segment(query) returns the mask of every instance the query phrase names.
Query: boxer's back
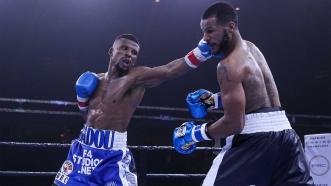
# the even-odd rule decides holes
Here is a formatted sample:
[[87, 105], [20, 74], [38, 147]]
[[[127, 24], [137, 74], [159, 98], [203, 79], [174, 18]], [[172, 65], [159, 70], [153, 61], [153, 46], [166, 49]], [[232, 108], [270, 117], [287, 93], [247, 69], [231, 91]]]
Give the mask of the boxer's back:
[[[245, 94], [246, 103], [245, 108], [245, 112], [248, 113], [253, 112], [265, 107], [280, 107], [278, 92], [272, 75], [267, 63], [262, 54], [255, 45], [247, 41], [243, 41], [243, 45], [238, 47], [231, 53], [229, 57], [231, 61], [230, 63], [220, 65], [219, 68], [223, 65], [227, 68], [227, 73], [240, 74], [240, 78], [242, 83]], [[223, 71], [218, 73], [224, 73]], [[231, 82], [231, 77], [229, 79]]]
[[255, 45], [251, 42], [245, 41], [247, 48], [247, 58], [245, 62], [246, 63], [250, 73], [248, 73], [246, 78], [244, 78], [243, 82], [243, 86], [245, 91], [246, 99], [246, 113], [253, 112], [264, 107], [281, 107], [280, 103], [277, 88], [271, 72], [265, 59], [263, 55]]
[[267, 96], [269, 104], [271, 104], [267, 106], [276, 107], [281, 107], [281, 102], [280, 104], [279, 96], [278, 92], [277, 87], [270, 69], [263, 55], [257, 47], [252, 43], [248, 41], [246, 41], [247, 45], [250, 50], [250, 52], [253, 57], [258, 65], [260, 70], [261, 70], [263, 77], [264, 86], [267, 92]]

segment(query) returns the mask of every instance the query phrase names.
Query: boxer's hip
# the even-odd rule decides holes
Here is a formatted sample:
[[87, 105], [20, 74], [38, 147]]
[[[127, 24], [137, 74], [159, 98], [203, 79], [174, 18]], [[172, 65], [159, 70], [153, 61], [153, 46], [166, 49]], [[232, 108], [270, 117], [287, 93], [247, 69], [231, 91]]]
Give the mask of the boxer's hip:
[[127, 132], [119, 132], [111, 130], [102, 130], [89, 127], [85, 125], [83, 129], [82, 128], [81, 133], [77, 141], [92, 148], [107, 150], [113, 149], [114, 150], [124, 148], [126, 148], [127, 144]]
[[292, 129], [292, 128], [286, 116], [285, 111], [272, 111], [270, 112], [262, 112], [247, 114], [245, 116], [245, 124], [241, 134], [248, 134], [260, 132], [270, 132], [274, 131], [275, 132], [284, 130], [288, 129]]
[[[245, 126], [241, 133], [227, 137], [226, 141], [227, 143], [219, 155], [215, 159], [213, 163], [214, 164], [210, 172], [212, 173], [205, 182], [208, 183], [209, 179], [215, 185], [245, 185], [249, 184], [258, 185], [268, 185], [277, 181], [282, 181], [285, 183], [295, 180], [294, 182], [306, 184], [311, 182], [308, 167], [304, 157], [302, 146], [299, 138], [295, 131], [292, 129], [284, 111], [272, 111], [270, 112], [263, 112], [247, 114], [245, 117]], [[241, 179], [236, 179], [239, 174]]]
[[63, 164], [57, 175], [54, 183], [58, 185], [103, 185], [107, 184], [126, 185], [136, 185], [137, 179], [134, 162], [131, 152], [126, 146], [127, 138], [127, 134], [109, 130], [100, 130], [85, 126], [81, 131], [79, 138], [73, 141], [66, 160]]

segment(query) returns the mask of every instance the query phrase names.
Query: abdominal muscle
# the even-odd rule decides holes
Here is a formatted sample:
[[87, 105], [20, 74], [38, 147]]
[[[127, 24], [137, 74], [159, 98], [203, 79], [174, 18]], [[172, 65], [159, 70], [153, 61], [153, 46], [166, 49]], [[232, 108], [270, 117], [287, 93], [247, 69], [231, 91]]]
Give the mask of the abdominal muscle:
[[116, 111], [109, 111], [99, 108], [95, 109], [91, 109], [88, 114], [87, 119], [87, 125], [94, 128], [99, 129], [108, 130], [112, 130], [120, 132], [124, 132], [126, 131], [131, 117], [127, 114], [122, 114], [126, 112], [124, 111], [120, 112]]

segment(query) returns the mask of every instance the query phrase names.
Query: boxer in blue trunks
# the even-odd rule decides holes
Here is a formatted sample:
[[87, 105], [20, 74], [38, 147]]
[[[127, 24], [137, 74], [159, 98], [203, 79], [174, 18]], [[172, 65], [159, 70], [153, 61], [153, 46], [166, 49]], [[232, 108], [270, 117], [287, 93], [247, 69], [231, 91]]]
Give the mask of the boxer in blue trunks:
[[215, 56], [211, 54], [211, 48], [207, 45], [205, 41], [200, 41], [197, 47], [190, 52], [183, 58], [177, 59], [165, 65], [152, 68], [141, 66], [135, 66], [140, 47], [137, 38], [130, 34], [124, 34], [117, 37], [114, 42], [108, 53], [110, 58], [108, 72], [96, 74], [88, 71], [82, 74], [78, 79], [76, 83], [76, 88], [78, 105], [86, 121], [85, 125], [81, 132], [79, 138], [73, 141], [67, 157], [55, 178], [54, 184], [60, 186], [75, 186], [79, 185], [98, 186], [130, 186], [137, 185], [137, 178], [133, 158], [127, 146], [127, 129], [131, 118], [135, 110], [140, 103], [144, 95], [146, 88], [156, 86], [165, 81], [178, 77], [195, 68], [203, 62]]
[[212, 49], [212, 53], [221, 53], [225, 56], [217, 65], [217, 78], [220, 88], [220, 93], [214, 94], [206, 90], [202, 89], [189, 94], [186, 101], [194, 118], [202, 118], [206, 116], [206, 108], [211, 107], [223, 109], [224, 115], [218, 121], [211, 123], [197, 124], [193, 121], [187, 122], [175, 129], [173, 136], [174, 147], [179, 153], [188, 154], [194, 151], [198, 142], [206, 140], [226, 138], [226, 144], [214, 160], [212, 165], [202, 185], [207, 186], [246, 186], [251, 185], [262, 186], [273, 185], [282, 186], [313, 185], [313, 183], [300, 140], [296, 133], [292, 128], [281, 106], [277, 88], [273, 76], [263, 55], [253, 43], [242, 39], [239, 32], [237, 15], [233, 7], [225, 3], [219, 2], [210, 6], [203, 14], [200, 25], [204, 34], [203, 38]]

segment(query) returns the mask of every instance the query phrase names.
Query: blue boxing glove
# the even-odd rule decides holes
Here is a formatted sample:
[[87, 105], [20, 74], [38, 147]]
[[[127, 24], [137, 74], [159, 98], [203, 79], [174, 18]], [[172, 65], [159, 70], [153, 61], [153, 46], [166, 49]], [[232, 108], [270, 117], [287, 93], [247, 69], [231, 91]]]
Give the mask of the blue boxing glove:
[[207, 109], [209, 106], [203, 102], [202, 101], [203, 99], [207, 99], [212, 96], [212, 93], [209, 91], [204, 89], [200, 89], [187, 95], [186, 100], [189, 110], [194, 118], [204, 118], [207, 114]]
[[207, 123], [206, 123], [199, 125], [195, 125], [195, 121], [184, 122], [180, 127], [175, 128], [173, 135], [173, 145], [175, 149], [178, 153], [185, 154], [189, 154], [193, 152], [196, 148], [196, 143], [202, 141], [207, 140], [211, 140], [211, 139], [207, 134]]
[[223, 108], [221, 100], [221, 96], [219, 93], [213, 94], [213, 93], [209, 91], [204, 89], [200, 89], [187, 95], [186, 101], [188, 105], [189, 110], [191, 113], [192, 117], [200, 119], [205, 117], [207, 114], [207, 110], [210, 106], [214, 109]]
[[77, 96], [78, 106], [81, 111], [86, 111], [88, 107], [88, 101], [92, 95], [95, 91], [98, 85], [99, 81], [98, 75], [92, 72], [88, 71], [87, 71], [80, 76], [76, 82], [76, 92]]
[[203, 62], [204, 62], [213, 57], [216, 57], [220, 59], [224, 58], [224, 56], [222, 53], [215, 55], [212, 54], [212, 50], [210, 46], [207, 43], [207, 42], [202, 39], [198, 44], [198, 46], [187, 54], [184, 59], [188, 66], [193, 67], [191, 68], [196, 68]]

